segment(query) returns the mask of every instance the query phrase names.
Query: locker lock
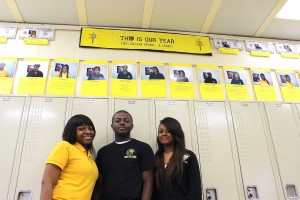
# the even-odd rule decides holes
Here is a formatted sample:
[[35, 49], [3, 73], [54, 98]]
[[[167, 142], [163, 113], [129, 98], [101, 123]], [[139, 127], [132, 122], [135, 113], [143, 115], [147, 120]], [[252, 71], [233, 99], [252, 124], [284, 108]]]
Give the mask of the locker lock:
[[254, 186], [250, 186], [249, 188], [248, 186], [246, 190], [247, 194], [247, 199], [250, 200], [257, 200], [258, 198], [257, 188]]
[[206, 200], [217, 200], [217, 196], [216, 189], [206, 189]]

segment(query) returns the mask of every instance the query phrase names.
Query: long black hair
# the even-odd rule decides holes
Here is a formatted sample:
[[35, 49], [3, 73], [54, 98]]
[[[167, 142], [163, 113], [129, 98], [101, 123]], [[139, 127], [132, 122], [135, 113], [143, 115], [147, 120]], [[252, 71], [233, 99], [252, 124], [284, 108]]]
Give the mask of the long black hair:
[[62, 67], [60, 71], [59, 77], [62, 77], [63, 67], [66, 67], [67, 71], [66, 72], [66, 78], [69, 78], [69, 65], [67, 64], [63, 65], [62, 66]]
[[[174, 178], [178, 178], [181, 179], [183, 172], [183, 156], [186, 150], [185, 149], [185, 142], [184, 133], [180, 124], [176, 119], [169, 117], [167, 117], [160, 121], [160, 124], [164, 125], [167, 129], [168, 133], [172, 134], [172, 135], [174, 139], [173, 150], [173, 154], [170, 159], [168, 163], [168, 165], [165, 172], [164, 171], [164, 148], [163, 146], [159, 141], [157, 137], [158, 149], [158, 150], [155, 155], [155, 158], [157, 166], [155, 173], [155, 178], [157, 186], [161, 188], [163, 186], [168, 188], [171, 187], [171, 183]], [[162, 180], [164, 180], [163, 184]]]
[[[76, 128], [83, 125], [92, 126], [92, 130], [93, 130], [95, 135], [96, 135], [96, 131], [93, 123], [91, 119], [88, 117], [82, 114], [78, 114], [76, 115], [75, 115], [70, 118], [65, 126], [62, 136], [62, 139], [65, 141], [70, 142], [68, 143], [73, 144], [78, 141], [77, 140]], [[92, 141], [91, 143], [87, 145], [87, 150], [89, 150], [92, 154], [94, 156], [96, 155], [93, 145]]]

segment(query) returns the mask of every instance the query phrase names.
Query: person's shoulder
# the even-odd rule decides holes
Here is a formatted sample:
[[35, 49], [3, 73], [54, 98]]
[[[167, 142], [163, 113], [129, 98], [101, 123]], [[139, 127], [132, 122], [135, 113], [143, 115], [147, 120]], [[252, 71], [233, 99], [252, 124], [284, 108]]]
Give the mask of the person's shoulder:
[[111, 143], [106, 145], [100, 148], [98, 152], [101, 152], [106, 151], [113, 147], [115, 143], [113, 142]]
[[194, 152], [190, 150], [186, 149], [184, 154], [184, 158], [185, 160], [188, 159], [192, 158], [196, 158], [196, 156]]
[[131, 140], [133, 141], [131, 141], [133, 145], [139, 146], [137, 147], [139, 148], [143, 151], [149, 151], [147, 150], [152, 151], [152, 149], [150, 145], [149, 144], [139, 140], [133, 139]]
[[132, 139], [131, 142], [134, 143], [145, 146], [150, 146], [150, 145], [142, 141], [136, 139]]

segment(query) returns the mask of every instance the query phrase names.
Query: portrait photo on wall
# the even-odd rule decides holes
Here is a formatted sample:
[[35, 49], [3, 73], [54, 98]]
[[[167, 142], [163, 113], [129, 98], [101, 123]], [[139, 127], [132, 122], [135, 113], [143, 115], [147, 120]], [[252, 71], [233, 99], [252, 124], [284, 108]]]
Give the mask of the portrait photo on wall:
[[224, 70], [225, 76], [226, 84], [245, 85], [246, 85], [245, 71], [243, 70], [227, 69], [229, 70]]
[[219, 70], [208, 69], [204, 69], [200, 68], [199, 70], [198, 68], [198, 82], [201, 83], [214, 83], [212, 84], [220, 83]]
[[281, 86], [295, 87], [299, 87], [299, 84], [297, 78], [296, 73], [277, 73], [277, 76], [280, 87]]
[[21, 61], [23, 62], [19, 62], [17, 72], [19, 77], [36, 77], [40, 78], [44, 77], [45, 78], [47, 77], [48, 69], [49, 62], [47, 61]]
[[161, 79], [159, 80], [165, 79], [164, 66], [153, 65], [141, 64], [141, 79], [144, 80], [150, 80]]
[[83, 67], [83, 72], [82, 79], [85, 80], [107, 80], [108, 74], [108, 65], [102, 64], [85, 64]]
[[171, 66], [169, 67], [170, 73], [170, 80], [174, 82], [193, 82], [193, 76], [192, 67], [179, 67]]
[[77, 76], [78, 63], [76, 62], [54, 62], [52, 66], [51, 73], [51, 77], [68, 78], [70, 78], [75, 79]]
[[0, 77], [5, 77], [9, 78], [10, 76], [10, 78], [14, 77], [16, 66], [16, 61], [6, 61], [0, 60]]
[[273, 82], [271, 77], [271, 73], [268, 71], [251, 71], [251, 73], [252, 81], [254, 85], [271, 86], [273, 85]]
[[137, 65], [135, 64], [125, 64], [115, 63], [114, 65], [113, 63], [112, 78], [116, 79], [120, 79], [135, 80], [137, 79]]

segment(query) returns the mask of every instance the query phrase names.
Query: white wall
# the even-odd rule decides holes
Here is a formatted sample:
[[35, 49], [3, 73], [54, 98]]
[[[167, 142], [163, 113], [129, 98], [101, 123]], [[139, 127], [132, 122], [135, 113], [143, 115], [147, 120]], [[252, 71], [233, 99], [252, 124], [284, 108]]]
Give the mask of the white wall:
[[[297, 70], [300, 65], [300, 59], [293, 59], [281, 58], [280, 54], [272, 54], [270, 58], [254, 57], [250, 56], [249, 52], [242, 51], [240, 55], [236, 55], [220, 54], [217, 49], [213, 49], [213, 56], [205, 56], [175, 53], [155, 52], [131, 50], [117, 50], [105, 49], [79, 48], [79, 44], [80, 32], [77, 27], [68, 27], [68, 31], [64, 26], [51, 26], [43, 25], [43, 28], [56, 28], [55, 41], [50, 41], [49, 45], [25, 45], [22, 40], [17, 39], [9, 39], [7, 44], [0, 44], [0, 53], [1, 57], [16, 57], [21, 60], [24, 58], [48, 58], [52, 59], [57, 58], [69, 58], [78, 59], [82, 61], [87, 59], [98, 60], [106, 60], [111, 61], [115, 60], [144, 61], [152, 61], [170, 63], [204, 64], [209, 64], [221, 66], [242, 66], [246, 68], [248, 72], [246, 73], [250, 94], [253, 101], [255, 98], [250, 78], [249, 67], [254, 67], [276, 69], [292, 69]], [[220, 38], [239, 39], [243, 40], [247, 39], [276, 42], [283, 42], [278, 40], [247, 38], [228, 36], [223, 36], [209, 35], [211, 38], [216, 37]], [[82, 74], [82, 62], [80, 62], [77, 79], [77, 85], [75, 95], [79, 95], [80, 93]], [[272, 70], [272, 76], [279, 101], [282, 101], [282, 99], [275, 74], [274, 70]], [[200, 97], [198, 90], [196, 69], [194, 65], [194, 74], [196, 98], [199, 99]], [[18, 82], [18, 80], [15, 80], [13, 90], [13, 94], [16, 94]], [[220, 74], [223, 84], [224, 82], [224, 76], [221, 70]], [[170, 97], [168, 90], [167, 97]], [[31, 26], [27, 24], [26, 26]], [[140, 95], [140, 90], [138, 94]]]

